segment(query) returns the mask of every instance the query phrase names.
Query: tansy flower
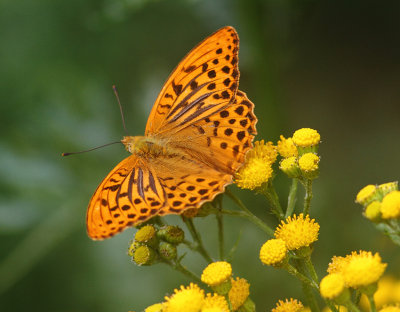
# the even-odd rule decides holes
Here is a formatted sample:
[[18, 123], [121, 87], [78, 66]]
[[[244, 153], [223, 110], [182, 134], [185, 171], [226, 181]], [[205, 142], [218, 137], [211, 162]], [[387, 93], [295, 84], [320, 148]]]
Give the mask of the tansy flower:
[[400, 312], [400, 306], [398, 305], [389, 305], [391, 306], [386, 306], [383, 308], [378, 311], [380, 312]]
[[293, 142], [292, 138], [290, 138], [286, 139], [283, 135], [280, 135], [280, 139], [277, 144], [277, 149], [279, 153], [282, 157], [286, 158], [294, 156], [297, 157], [298, 153], [296, 146]]
[[300, 157], [298, 161], [299, 167], [305, 177], [309, 179], [313, 179], [317, 177], [318, 173], [320, 157], [313, 153], [305, 153]]
[[286, 299], [284, 300], [286, 301], [279, 300], [275, 308], [272, 309], [272, 312], [297, 312], [302, 311], [303, 307], [303, 304], [299, 301], [295, 299], [290, 298], [290, 300]]
[[382, 275], [386, 268], [387, 264], [381, 262], [381, 258], [377, 252], [374, 256], [371, 252], [361, 251], [358, 253], [354, 252], [348, 257], [349, 259], [347, 264], [343, 268], [342, 272], [346, 285], [353, 288], [358, 288], [367, 286], [377, 282]]
[[345, 283], [342, 275], [338, 273], [334, 273], [326, 276], [321, 280], [320, 285], [320, 292], [323, 298], [331, 299], [331, 300], [339, 297], [343, 292], [346, 288], [345, 287]]
[[400, 218], [400, 191], [392, 191], [383, 198], [381, 206], [381, 210], [382, 218], [387, 219]]
[[311, 147], [319, 144], [320, 142], [320, 135], [316, 130], [309, 128], [303, 128], [296, 131], [295, 132], [292, 137], [294, 144], [299, 147]]
[[380, 221], [381, 217], [381, 203], [378, 201], [373, 201], [367, 206], [365, 210], [364, 215], [366, 218], [374, 222], [376, 221]]
[[393, 191], [397, 191], [398, 189], [398, 181], [393, 181], [395, 182], [390, 182], [378, 185], [378, 189], [382, 192], [383, 196], [384, 196], [389, 193]]
[[163, 304], [161, 303], [156, 303], [158, 304], [154, 304], [148, 307], [143, 311], [145, 312], [162, 312], [163, 306]]
[[333, 256], [335, 257], [332, 257], [331, 261], [328, 266], [327, 272], [330, 274], [337, 273], [342, 273], [343, 269], [347, 264], [349, 262], [349, 258], [347, 257]]
[[259, 256], [261, 261], [265, 264], [268, 265], [278, 265], [286, 258], [287, 250], [284, 240], [280, 239], [270, 239], [261, 247]]
[[250, 285], [247, 281], [246, 279], [237, 277], [236, 280], [232, 278], [231, 281], [232, 287], [229, 292], [228, 297], [229, 295], [229, 300], [231, 303], [233, 311], [237, 310], [244, 304], [250, 293], [249, 290]]
[[230, 264], [230, 263], [224, 261], [220, 261], [218, 262], [214, 262], [210, 264], [204, 269], [202, 274], [201, 277], [202, 282], [210, 286], [215, 286], [220, 284], [224, 282], [230, 278], [232, 274], [232, 268]]
[[156, 254], [154, 250], [150, 247], [145, 245], [137, 247], [134, 252], [133, 259], [137, 265], [149, 265], [153, 264], [156, 258]]
[[376, 185], [372, 185], [370, 184], [361, 189], [358, 193], [356, 197], [356, 202], [365, 206], [375, 199], [376, 192], [377, 188]]
[[303, 213], [298, 216], [294, 215], [293, 217], [289, 216], [286, 221], [281, 221], [281, 223], [275, 232], [275, 238], [281, 239], [286, 242], [286, 247], [290, 250], [298, 249], [302, 247], [307, 247], [318, 239], [319, 229], [319, 224], [315, 223], [315, 219], [310, 219], [308, 214], [304, 219]]
[[153, 225], [146, 225], [139, 229], [135, 235], [135, 240], [142, 243], [145, 243], [152, 239], [154, 236], [155, 238], [156, 233], [155, 229]]
[[296, 178], [300, 176], [301, 174], [298, 164], [297, 158], [293, 156], [291, 157], [285, 158], [281, 160], [279, 168], [287, 175], [291, 178]]
[[175, 293], [169, 297], [165, 297], [165, 301], [166, 300], [163, 312], [179, 312], [183, 311], [188, 312], [196, 312], [200, 311], [203, 306], [204, 302], [204, 291], [198, 287], [199, 286], [195, 284], [191, 283], [188, 287], [181, 286], [180, 290], [175, 289], [174, 291]]
[[225, 297], [217, 294], [212, 295], [208, 293], [204, 301], [203, 308], [202, 306], [201, 312], [229, 312], [229, 307]]
[[270, 179], [272, 175], [272, 166], [271, 168], [272, 163], [264, 160], [260, 158], [249, 158], [241, 168], [236, 172], [235, 177], [235, 181], [238, 187], [244, 189], [248, 189], [253, 190], [258, 187], [259, 187]]
[[[400, 297], [396, 298], [396, 287], [400, 282], [395, 279], [394, 277], [390, 276], [383, 276], [378, 282], [378, 286], [376, 291], [373, 296], [376, 307], [379, 308], [383, 307], [385, 305], [396, 302], [400, 302]], [[369, 311], [370, 307], [369, 302], [366, 295], [363, 294], [360, 301], [360, 306], [365, 310]], [[400, 292], [398, 292], [397, 295], [400, 296]]]
[[272, 144], [274, 143], [270, 142], [264, 143], [264, 139], [260, 141], [255, 141], [254, 146], [246, 155], [246, 160], [252, 158], [258, 158], [271, 163], [271, 164], [275, 162], [277, 156], [277, 152], [276, 147]]

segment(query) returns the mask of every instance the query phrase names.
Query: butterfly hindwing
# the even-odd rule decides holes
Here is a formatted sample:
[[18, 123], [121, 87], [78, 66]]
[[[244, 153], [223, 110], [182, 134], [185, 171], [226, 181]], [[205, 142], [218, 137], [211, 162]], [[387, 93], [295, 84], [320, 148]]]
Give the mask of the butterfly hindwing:
[[165, 191], [158, 178], [155, 172], [146, 164], [145, 160], [133, 155], [125, 159], [114, 168], [98, 187], [90, 202], [87, 213], [87, 229], [89, 236], [93, 239], [101, 239], [106, 238], [124, 230], [128, 226], [135, 225], [145, 221], [157, 214], [166, 203]]
[[203, 116], [219, 110], [221, 106], [227, 105], [233, 100], [237, 90], [239, 77], [238, 64], [238, 52], [239, 40], [236, 31], [231, 27], [224, 27], [207, 38], [197, 46], [182, 60], [169, 77], [154, 104], [146, 126], [145, 135], [171, 133], [194, 122]]

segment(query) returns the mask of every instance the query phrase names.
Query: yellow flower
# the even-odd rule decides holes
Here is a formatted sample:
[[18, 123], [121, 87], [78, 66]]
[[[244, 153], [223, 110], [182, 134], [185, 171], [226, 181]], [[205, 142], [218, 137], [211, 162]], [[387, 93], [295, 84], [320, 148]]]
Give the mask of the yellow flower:
[[389, 306], [386, 306], [383, 308], [378, 311], [380, 312], [400, 312], [400, 306], [398, 305], [393, 305]]
[[376, 185], [374, 185], [370, 184], [361, 189], [358, 193], [356, 197], [356, 202], [365, 206], [369, 204], [371, 201], [375, 199], [375, 197], [377, 189]]
[[294, 215], [293, 217], [289, 216], [286, 220], [286, 224], [283, 220], [275, 232], [275, 238], [281, 239], [286, 242], [286, 247], [290, 250], [298, 249], [302, 247], [307, 247], [318, 239], [319, 229], [319, 224], [314, 222], [314, 219], [310, 219], [308, 214], [304, 219], [303, 213], [298, 216]]
[[378, 189], [382, 192], [383, 196], [393, 191], [397, 191], [398, 189], [398, 181], [393, 181], [395, 182], [390, 182], [378, 185]]
[[[400, 282], [395, 279], [394, 277], [386, 275], [381, 278], [378, 282], [378, 286], [377, 290], [374, 294], [373, 297], [377, 308], [381, 308], [385, 305], [396, 302], [400, 302], [400, 297], [396, 297], [396, 287]], [[366, 295], [363, 294], [360, 301], [360, 306], [365, 310], [370, 311], [370, 307], [369, 302]]]
[[210, 286], [216, 286], [221, 284], [228, 280], [231, 277], [232, 273], [232, 268], [230, 264], [230, 263], [224, 261], [220, 261], [218, 262], [214, 262], [210, 264], [204, 269], [202, 274], [201, 277], [202, 282]]
[[201, 312], [229, 312], [229, 307], [225, 297], [217, 294], [212, 295], [208, 293], [205, 299]]
[[294, 156], [296, 157], [298, 156], [298, 152], [296, 146], [293, 142], [292, 138], [290, 138], [286, 139], [283, 135], [280, 135], [280, 139], [277, 144], [277, 149], [279, 153], [282, 157], [287, 158]]
[[290, 298], [290, 300], [286, 299], [284, 300], [286, 301], [279, 300], [277, 304], [276, 303], [276, 308], [274, 308], [273, 307], [272, 312], [297, 312], [302, 311], [303, 307], [303, 304], [299, 301], [295, 299]]
[[364, 213], [365, 217], [374, 222], [376, 221], [380, 221], [381, 217], [381, 203], [378, 201], [372, 201], [367, 207]]
[[301, 174], [296, 157], [292, 156], [292, 157], [285, 158], [281, 160], [279, 168], [286, 174], [291, 178], [296, 178], [300, 176]]
[[348, 257], [349, 259], [347, 264], [343, 268], [342, 272], [346, 285], [353, 288], [358, 288], [367, 286], [377, 282], [382, 275], [386, 268], [387, 264], [381, 262], [381, 258], [377, 252], [374, 256], [371, 252], [361, 251], [358, 253], [354, 252]]
[[163, 308], [163, 304], [161, 303], [156, 303], [158, 304], [154, 304], [148, 307], [143, 311], [145, 312], [162, 312]]
[[302, 171], [307, 172], [312, 172], [318, 170], [319, 167], [318, 166], [320, 159], [316, 154], [312, 153], [306, 153], [299, 158], [299, 166]]
[[237, 186], [243, 189], [248, 189], [253, 190], [258, 187], [259, 187], [270, 179], [272, 175], [272, 171], [271, 162], [264, 160], [260, 158], [249, 158], [241, 168], [236, 172], [235, 179]]
[[298, 130], [294, 133], [292, 138], [295, 145], [301, 147], [309, 147], [317, 145], [320, 143], [320, 135], [316, 130], [309, 128], [303, 128]]
[[156, 254], [154, 250], [150, 247], [145, 245], [137, 247], [134, 252], [133, 259], [137, 265], [149, 265], [153, 264], [153, 263], [156, 258]]
[[381, 208], [382, 218], [387, 219], [400, 218], [400, 191], [392, 191], [384, 197], [382, 201]]
[[156, 233], [155, 229], [153, 225], [146, 225], [139, 229], [135, 235], [135, 240], [142, 243], [145, 243], [149, 241], [155, 237]]
[[309, 179], [314, 179], [318, 176], [319, 172], [319, 165], [320, 157], [313, 153], [305, 153], [300, 157], [298, 161], [299, 167], [305, 177]]
[[347, 257], [333, 256], [335, 257], [332, 257], [331, 261], [328, 266], [327, 272], [330, 274], [337, 273], [342, 273], [343, 269], [347, 264], [349, 262], [349, 258]]
[[236, 280], [232, 278], [231, 280], [232, 286], [232, 287], [229, 292], [229, 300], [231, 303], [233, 311], [235, 311], [239, 309], [244, 303], [248, 297], [250, 293], [249, 290], [250, 285], [247, 281], [246, 279], [237, 277]]
[[198, 287], [199, 286], [195, 284], [191, 283], [188, 287], [181, 286], [179, 290], [175, 289], [174, 294], [169, 297], [165, 297], [166, 302], [164, 308], [164, 312], [179, 312], [183, 311], [188, 312], [196, 312], [200, 311], [203, 306], [204, 302], [204, 291]]
[[334, 273], [326, 276], [321, 280], [320, 285], [320, 292], [322, 296], [323, 297], [329, 299], [334, 299], [338, 297], [342, 294], [345, 289], [345, 285], [344, 280], [342, 275], [338, 273]]
[[248, 159], [255, 158], [262, 159], [270, 163], [274, 163], [277, 157], [277, 152], [276, 148], [271, 141], [266, 143], [262, 139], [261, 141], [257, 141], [254, 143], [254, 147], [246, 154], [246, 160]]
[[261, 261], [265, 264], [268, 265], [277, 265], [279, 264], [286, 258], [287, 250], [285, 242], [281, 239], [270, 239], [261, 247], [259, 256]]

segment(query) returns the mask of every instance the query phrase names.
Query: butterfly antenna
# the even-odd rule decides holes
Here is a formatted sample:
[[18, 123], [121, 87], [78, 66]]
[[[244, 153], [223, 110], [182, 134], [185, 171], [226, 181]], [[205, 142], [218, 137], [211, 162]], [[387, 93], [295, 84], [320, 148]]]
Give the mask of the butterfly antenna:
[[112, 87], [115, 95], [117, 99], [121, 115], [123, 125], [125, 133], [128, 134], [126, 127], [124, 116], [121, 103], [120, 104], [120, 100], [119, 97], [118, 92], [115, 85], [112, 86]]
[[77, 152], [70, 152], [62, 153], [62, 156], [67, 156], [75, 154], [79, 154], [88, 152], [105, 147], [113, 144], [122, 143], [121, 141], [115, 141], [117, 142], [113, 142], [102, 145], [91, 149]]

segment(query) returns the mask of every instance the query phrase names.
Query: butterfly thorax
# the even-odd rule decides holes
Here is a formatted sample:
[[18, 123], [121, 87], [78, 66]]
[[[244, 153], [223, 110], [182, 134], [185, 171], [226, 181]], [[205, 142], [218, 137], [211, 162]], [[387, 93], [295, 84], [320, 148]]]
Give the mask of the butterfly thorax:
[[124, 144], [127, 151], [133, 154], [144, 157], [155, 157], [166, 156], [166, 157], [175, 155], [176, 153], [169, 148], [167, 149], [165, 141], [153, 137], [147, 136], [126, 136], [120, 141]]

